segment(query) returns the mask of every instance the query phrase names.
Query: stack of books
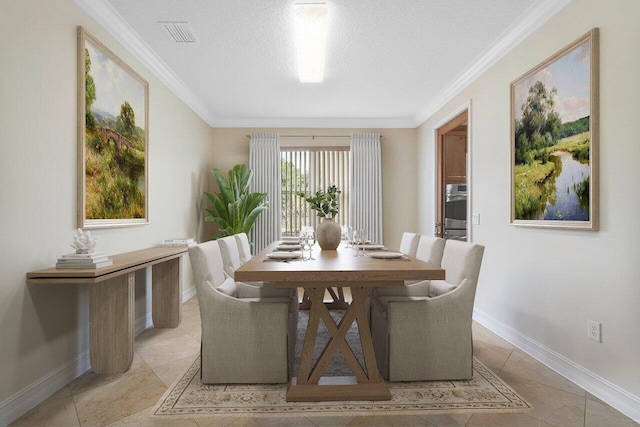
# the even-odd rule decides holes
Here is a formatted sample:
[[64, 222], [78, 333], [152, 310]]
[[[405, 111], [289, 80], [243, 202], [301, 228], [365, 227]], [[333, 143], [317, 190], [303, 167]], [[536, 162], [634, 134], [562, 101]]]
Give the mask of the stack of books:
[[166, 239], [159, 243], [159, 246], [168, 247], [185, 247], [194, 246], [198, 243], [192, 238], [173, 238], [171, 239]]
[[61, 269], [92, 269], [106, 267], [112, 265], [113, 261], [107, 257], [107, 255], [103, 252], [92, 252], [85, 254], [72, 253], [64, 255], [57, 260], [56, 268]]

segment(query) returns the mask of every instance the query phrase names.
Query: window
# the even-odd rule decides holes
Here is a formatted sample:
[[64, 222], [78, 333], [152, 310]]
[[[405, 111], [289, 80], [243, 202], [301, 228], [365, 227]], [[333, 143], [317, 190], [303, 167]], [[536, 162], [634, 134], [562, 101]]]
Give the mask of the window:
[[341, 192], [339, 199], [339, 212], [335, 220], [341, 225], [347, 225], [349, 216], [349, 167], [350, 153], [348, 147], [281, 147], [282, 176], [282, 236], [297, 236], [303, 226], [308, 225], [317, 226], [319, 219], [304, 199], [296, 195], [299, 191], [308, 194], [315, 193], [318, 188], [325, 190], [333, 182]]

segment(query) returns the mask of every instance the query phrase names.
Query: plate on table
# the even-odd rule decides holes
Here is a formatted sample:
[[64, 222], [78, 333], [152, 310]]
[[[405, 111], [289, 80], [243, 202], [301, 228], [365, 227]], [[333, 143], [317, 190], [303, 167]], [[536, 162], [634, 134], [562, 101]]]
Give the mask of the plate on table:
[[280, 243], [283, 244], [299, 244], [300, 238], [298, 237], [283, 237]]
[[362, 249], [363, 248], [366, 250], [380, 250], [384, 249], [384, 245], [380, 244], [372, 243], [367, 243], [363, 245], [356, 245], [359, 246], [357, 247]]
[[294, 243], [296, 244], [290, 243], [285, 244], [283, 243], [276, 246], [275, 249], [279, 251], [292, 251], [301, 249], [301, 247], [299, 243]]
[[303, 254], [299, 251], [293, 251], [291, 252], [276, 252], [267, 254], [266, 257], [270, 259], [284, 260], [289, 259], [293, 259], [300, 258]]
[[368, 257], [369, 256], [373, 258], [388, 259], [394, 259], [401, 258], [405, 255], [404, 254], [399, 252], [383, 251], [376, 251], [368, 253]]

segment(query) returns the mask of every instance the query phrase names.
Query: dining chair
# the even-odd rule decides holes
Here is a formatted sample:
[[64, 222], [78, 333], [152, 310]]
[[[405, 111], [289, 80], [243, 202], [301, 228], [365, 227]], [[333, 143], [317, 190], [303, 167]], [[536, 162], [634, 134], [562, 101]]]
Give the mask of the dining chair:
[[373, 298], [371, 306], [371, 327], [376, 355], [383, 376], [390, 381], [412, 381], [470, 379], [473, 373], [472, 315], [477, 283], [485, 246], [459, 241], [448, 240], [445, 245], [441, 265], [446, 271], [446, 280], [434, 280], [422, 287], [422, 293], [409, 296], [384, 295]]
[[[246, 234], [242, 233], [243, 237], [238, 234], [221, 238], [216, 241], [219, 243], [223, 264], [223, 270], [226, 277], [234, 279], [236, 269], [246, 262], [243, 258], [242, 240], [246, 239]], [[253, 288], [253, 294], [263, 297], [287, 297], [291, 298], [292, 312], [297, 320], [298, 314], [298, 290], [287, 288], [278, 289], [273, 287], [267, 286], [262, 282], [242, 282], [242, 285], [247, 289]]]
[[247, 261], [252, 258], [251, 247], [248, 237], [246, 233], [239, 233], [234, 235], [238, 247], [239, 253], [240, 261], [243, 265]]
[[287, 383], [293, 367], [297, 320], [297, 313], [292, 312], [291, 298], [287, 295], [281, 296], [266, 295], [266, 289], [253, 287], [226, 277], [223, 271], [223, 262], [220, 243], [216, 241], [209, 241], [189, 248], [189, 255], [195, 279], [202, 324], [201, 353], [201, 378], [203, 383], [225, 384], [230, 383]]
[[421, 260], [429, 263], [433, 265], [440, 266], [442, 261], [445, 245], [445, 241], [443, 238], [425, 235], [420, 235], [415, 257]]
[[[415, 256], [416, 258], [436, 266], [440, 266], [445, 246], [445, 240], [438, 237], [423, 235], [418, 235], [418, 242]], [[427, 295], [431, 280], [412, 280], [410, 281], [405, 281], [404, 286], [375, 288], [373, 292], [373, 297], [388, 296], [420, 296]]]
[[224, 272], [227, 277], [233, 278], [236, 269], [242, 265], [238, 243], [234, 235], [231, 235], [218, 239], [223, 262], [223, 266]]
[[402, 236], [399, 251], [405, 254], [415, 257], [419, 241], [420, 235], [414, 233], [408, 232], [404, 232]]

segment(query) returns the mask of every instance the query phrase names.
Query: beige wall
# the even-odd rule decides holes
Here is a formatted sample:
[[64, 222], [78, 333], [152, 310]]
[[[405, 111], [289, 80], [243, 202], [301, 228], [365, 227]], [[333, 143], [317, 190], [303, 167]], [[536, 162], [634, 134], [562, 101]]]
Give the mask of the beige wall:
[[[472, 164], [472, 210], [481, 214], [481, 224], [473, 228], [473, 240], [486, 246], [475, 308], [521, 335], [536, 342], [635, 395], [640, 397], [640, 310], [637, 305], [640, 300], [640, 242], [636, 225], [640, 204], [638, 185], [640, 181], [640, 145], [637, 140], [640, 130], [638, 95], [640, 91], [640, 60], [638, 53], [640, 42], [640, 3], [634, 0], [574, 0], [571, 4], [505, 57], [419, 128], [420, 188], [420, 208], [427, 213], [420, 221], [420, 230], [427, 233], [433, 229], [433, 191], [434, 125], [471, 99]], [[515, 227], [509, 224], [510, 200], [510, 135], [509, 124], [510, 82], [594, 27], [600, 27], [600, 231], [593, 232]], [[587, 318], [602, 322], [602, 344], [587, 340]]]
[[[416, 129], [321, 129], [279, 128], [275, 129], [237, 128], [214, 128], [214, 141], [215, 151], [214, 166], [225, 172], [238, 163], [249, 163], [249, 140], [248, 135], [254, 132], [276, 132], [281, 135], [350, 135], [356, 132], [377, 132], [382, 135], [383, 211], [383, 227], [384, 243], [390, 247], [397, 248], [403, 231], [416, 231], [418, 222], [418, 217], [416, 193], [417, 183], [415, 179], [417, 169], [416, 150]], [[281, 137], [281, 145], [349, 145], [349, 138], [290, 139]], [[209, 182], [210, 187], [215, 189], [215, 183]]]
[[[0, 208], [1, 212], [0, 235], [0, 402], [73, 360], [88, 349], [88, 294], [86, 286], [70, 285], [25, 285], [25, 272], [53, 265], [57, 257], [69, 251], [76, 227], [76, 129], [77, 123], [76, 26], [81, 25], [118, 55], [149, 82], [149, 225], [91, 231], [98, 239], [98, 249], [113, 254], [148, 247], [165, 238], [197, 235], [201, 216], [195, 202], [201, 192], [201, 178], [210, 169], [212, 156], [212, 129], [180, 101], [147, 70], [102, 30], [70, 0], [41, 1], [37, 0], [14, 1], [0, 0]], [[149, 299], [143, 273], [137, 276], [144, 282], [137, 286], [136, 318], [147, 316]], [[183, 280], [185, 288], [193, 286], [189, 263], [185, 258]]]

